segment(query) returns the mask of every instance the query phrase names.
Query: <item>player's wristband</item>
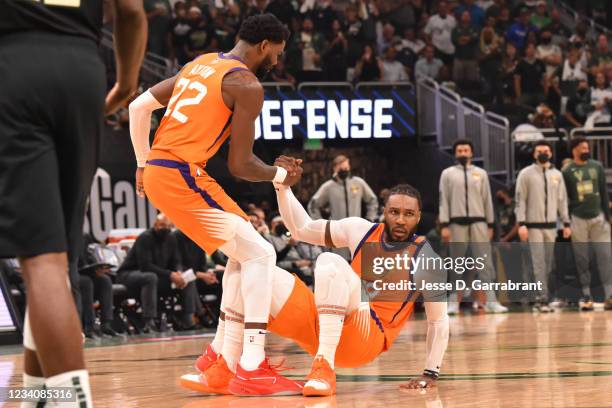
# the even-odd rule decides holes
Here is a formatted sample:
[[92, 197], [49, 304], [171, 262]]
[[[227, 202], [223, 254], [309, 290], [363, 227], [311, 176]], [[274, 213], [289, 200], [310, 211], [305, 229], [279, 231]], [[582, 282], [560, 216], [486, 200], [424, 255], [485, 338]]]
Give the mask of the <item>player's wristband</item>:
[[283, 167], [277, 166], [277, 170], [275, 175], [272, 181], [274, 183], [282, 184], [285, 180], [287, 176], [287, 172]]
[[425, 370], [424, 370], [422, 375], [428, 377], [433, 378], [431, 379], [437, 380], [439, 376], [439, 374], [438, 372], [431, 370], [427, 369]]

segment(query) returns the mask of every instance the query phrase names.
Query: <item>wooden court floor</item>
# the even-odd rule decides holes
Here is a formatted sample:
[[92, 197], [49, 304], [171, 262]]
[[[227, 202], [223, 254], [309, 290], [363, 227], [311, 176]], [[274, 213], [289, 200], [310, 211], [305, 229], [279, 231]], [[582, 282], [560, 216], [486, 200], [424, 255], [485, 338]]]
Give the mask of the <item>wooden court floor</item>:
[[[504, 315], [474, 315], [451, 317], [451, 337], [438, 387], [429, 391], [400, 392], [398, 385], [421, 371], [424, 361], [426, 324], [421, 315], [409, 323], [391, 350], [372, 363], [359, 369], [338, 369], [338, 394], [333, 398], [310, 399], [298, 397], [250, 398], [202, 396], [178, 387], [177, 380], [181, 374], [195, 371], [191, 365], [205, 343], [211, 341], [211, 335], [199, 333], [189, 336], [160, 339], [143, 337], [124, 340], [127, 344], [86, 348], [86, 355], [96, 407], [184, 407], [188, 408], [255, 407], [269, 408], [398, 407], [584, 407], [612, 407], [612, 312], [560, 312], [544, 315], [523, 312]], [[302, 378], [307, 374], [311, 359], [292, 343], [275, 336], [270, 336], [268, 351], [273, 360], [286, 356], [286, 364], [296, 368], [285, 373], [296, 378]], [[0, 355], [0, 367], [10, 386], [20, 386], [23, 359], [18, 354]]]

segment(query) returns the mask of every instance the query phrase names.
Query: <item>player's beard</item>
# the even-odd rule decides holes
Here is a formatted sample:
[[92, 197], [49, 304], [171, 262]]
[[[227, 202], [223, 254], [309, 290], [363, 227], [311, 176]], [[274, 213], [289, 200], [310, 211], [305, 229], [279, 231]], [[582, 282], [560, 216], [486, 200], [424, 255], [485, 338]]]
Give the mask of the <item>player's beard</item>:
[[264, 80], [273, 67], [271, 60], [272, 59], [268, 56], [267, 55], [257, 68], [255, 74], [260, 81]]
[[412, 228], [413, 229], [405, 228], [407, 232], [406, 236], [403, 240], [399, 240], [395, 239], [392, 233], [390, 226], [386, 223], [385, 224], [385, 233], [387, 237], [389, 237], [392, 242], [400, 244], [401, 243], [409, 242], [413, 234], [416, 229], [416, 227]]

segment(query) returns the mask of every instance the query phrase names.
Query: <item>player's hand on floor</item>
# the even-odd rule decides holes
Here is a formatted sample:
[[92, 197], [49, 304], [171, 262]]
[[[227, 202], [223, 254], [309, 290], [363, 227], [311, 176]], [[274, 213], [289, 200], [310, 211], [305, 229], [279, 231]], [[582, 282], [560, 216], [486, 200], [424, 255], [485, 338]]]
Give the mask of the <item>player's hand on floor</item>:
[[422, 376], [410, 379], [407, 383], [400, 385], [400, 389], [404, 390], [417, 389], [431, 388], [436, 386], [436, 380], [430, 377], [426, 376]]
[[144, 186], [143, 181], [144, 168], [138, 167], [140, 168], [137, 168], [135, 177], [136, 179], [136, 190], [139, 197], [144, 198], [145, 196]]

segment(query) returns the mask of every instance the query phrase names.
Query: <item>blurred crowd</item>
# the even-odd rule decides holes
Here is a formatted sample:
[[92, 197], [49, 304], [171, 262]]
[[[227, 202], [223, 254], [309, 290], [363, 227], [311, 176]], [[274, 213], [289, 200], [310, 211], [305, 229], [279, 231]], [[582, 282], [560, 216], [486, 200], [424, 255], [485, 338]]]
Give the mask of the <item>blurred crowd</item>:
[[[290, 28], [292, 35], [286, 47], [285, 57], [270, 76], [273, 81], [370, 81], [374, 80], [397, 81], [413, 78], [416, 73], [444, 81], [452, 81], [461, 86], [481, 86], [490, 99], [506, 99], [535, 106], [546, 99], [568, 93], [578, 84], [568, 85], [563, 82], [586, 78], [594, 85], [598, 73], [604, 74], [607, 88], [612, 80], [612, 58], [606, 38], [589, 38], [587, 22], [579, 21], [574, 30], [562, 24], [560, 11], [542, 0], [452, 0], [448, 1], [404, 0], [361, 0], [343, 1], [317, 0], [213, 0], [172, 1], [168, 0], [145, 0], [149, 23], [149, 50], [181, 66], [201, 53], [232, 49], [241, 20], [251, 15], [268, 12], [274, 14]], [[581, 9], [600, 21], [607, 21], [605, 2], [592, 0], [581, 3]]]

